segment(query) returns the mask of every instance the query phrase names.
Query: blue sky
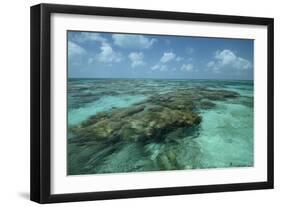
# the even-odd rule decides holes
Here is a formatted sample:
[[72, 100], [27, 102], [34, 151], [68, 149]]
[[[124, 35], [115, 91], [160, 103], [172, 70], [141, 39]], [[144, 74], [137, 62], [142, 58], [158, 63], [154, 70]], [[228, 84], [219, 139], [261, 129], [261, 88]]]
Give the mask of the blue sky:
[[68, 31], [68, 77], [87, 78], [152, 78], [175, 79], [226, 79], [253, 80], [253, 40], [239, 39], [209, 38], [157, 35], [124, 34], [112, 33], [82, 32]]

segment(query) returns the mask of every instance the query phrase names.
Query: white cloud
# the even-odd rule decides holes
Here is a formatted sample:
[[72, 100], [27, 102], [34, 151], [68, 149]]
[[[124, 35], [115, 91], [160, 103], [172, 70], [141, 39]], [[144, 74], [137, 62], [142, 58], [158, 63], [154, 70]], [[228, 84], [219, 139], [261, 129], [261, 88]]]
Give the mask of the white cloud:
[[78, 33], [74, 38], [74, 40], [81, 43], [84, 42], [90, 41], [94, 41], [98, 42], [103, 43], [107, 42], [106, 38], [102, 37], [101, 35], [97, 33], [85, 32], [80, 32], [82, 33]]
[[167, 65], [163, 64], [160, 63], [159, 65], [159, 63], [151, 67], [151, 71], [152, 70], [167, 71], [168, 69]]
[[178, 62], [182, 61], [184, 58], [182, 57], [177, 56], [175, 60]]
[[215, 61], [210, 61], [207, 63], [207, 67], [214, 67], [215, 65]]
[[179, 62], [180, 61], [184, 59], [182, 57], [178, 57], [172, 52], [164, 52], [158, 63], [151, 67], [152, 70], [154, 70], [167, 71], [168, 69], [168, 68], [167, 64], [172, 61], [175, 60]]
[[207, 67], [210, 68], [213, 72], [218, 73], [223, 69], [229, 69], [246, 70], [250, 69], [252, 66], [251, 62], [243, 58], [238, 56], [232, 51], [228, 49], [226, 49], [221, 51], [217, 51], [212, 59], [212, 60], [207, 63]]
[[122, 58], [121, 54], [114, 51], [113, 48], [109, 45], [111, 44], [106, 43], [102, 43], [101, 47], [100, 48], [101, 52], [97, 55], [97, 60], [101, 62], [108, 63], [119, 62], [123, 59]]
[[160, 62], [165, 63], [166, 63], [176, 58], [176, 55], [172, 52], [164, 52], [163, 56], [161, 57]]
[[244, 70], [247, 70], [252, 67], [252, 66], [251, 62], [243, 58], [239, 57], [238, 56], [236, 62], [235, 66], [236, 68]]
[[139, 66], [144, 65], [144, 61], [143, 60], [144, 56], [142, 52], [131, 52], [128, 56], [131, 61], [131, 67], [134, 67], [132, 68]]
[[[184, 58], [176, 55], [175, 53], [171, 52], [164, 52], [158, 63], [152, 66], [151, 69], [152, 70], [167, 71], [168, 69], [172, 71], [176, 71], [176, 69], [175, 67], [171, 68], [171, 62], [175, 61], [178, 62], [179, 62], [184, 60]], [[179, 68], [183, 71], [189, 71], [193, 70], [193, 65], [191, 64], [183, 64], [181, 68]], [[187, 61], [191, 61], [190, 57]]]
[[157, 64], [151, 67], [152, 70], [156, 70], [159, 69], [160, 65], [161, 64]]
[[194, 64], [189, 64], [191, 63], [187, 64], [183, 64], [180, 69], [182, 71], [189, 72], [193, 71], [194, 66], [192, 65]]
[[78, 55], [82, 55], [87, 53], [85, 49], [77, 44], [71, 41], [68, 41], [68, 55], [71, 56]]
[[222, 65], [226, 65], [230, 63], [233, 63], [236, 59], [236, 55], [230, 50], [226, 50], [228, 49], [221, 51], [217, 51], [215, 55], [215, 59], [219, 60]]
[[81, 32], [74, 36], [73, 39], [75, 42], [82, 43], [93, 41], [98, 42], [100, 46], [100, 52], [93, 58], [94, 57], [89, 57], [88, 60], [88, 64], [92, 64], [94, 61], [95, 60], [100, 61], [98, 62], [108, 63], [108, 64], [120, 62], [122, 60], [122, 56], [121, 53], [119, 53], [113, 50], [112, 46], [109, 43], [106, 38], [102, 37], [99, 33], [85, 32]]
[[135, 35], [117, 34], [113, 34], [112, 37], [115, 45], [119, 46], [123, 48], [134, 49], [147, 49], [151, 47], [157, 40], [158, 39], [153, 38], [149, 38], [142, 35]]

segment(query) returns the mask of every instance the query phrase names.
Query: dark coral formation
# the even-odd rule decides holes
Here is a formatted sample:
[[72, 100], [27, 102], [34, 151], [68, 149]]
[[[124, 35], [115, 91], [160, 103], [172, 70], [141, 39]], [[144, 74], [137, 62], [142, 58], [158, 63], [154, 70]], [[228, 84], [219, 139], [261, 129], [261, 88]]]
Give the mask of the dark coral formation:
[[150, 139], [160, 139], [165, 134], [175, 129], [183, 127], [189, 127], [200, 123], [201, 117], [189, 110], [172, 109], [168, 107], [144, 103], [142, 104], [133, 106], [129, 108], [121, 109], [116, 109], [110, 112], [98, 114], [82, 124], [72, 129], [72, 133], [75, 134], [84, 139], [101, 141], [112, 140], [119, 140], [138, 141]]
[[81, 139], [87, 141], [105, 141], [112, 140], [143, 141], [150, 139], [158, 140], [164, 137], [164, 135], [181, 128], [187, 128], [197, 125], [201, 122], [201, 118], [197, 112], [196, 114], [196, 109], [206, 109], [214, 107], [216, 105], [209, 100], [223, 100], [227, 98], [234, 98], [238, 96], [238, 94], [234, 92], [219, 90], [210, 90], [199, 88], [201, 89], [194, 88], [196, 89], [185, 90], [169, 93], [162, 95], [156, 95], [151, 97], [145, 101], [126, 108], [114, 109], [108, 112], [99, 113], [91, 117], [86, 121], [70, 129], [71, 133], [74, 134], [74, 139]]
[[[72, 165], [75, 163], [80, 164], [85, 162], [85, 166], [89, 166], [89, 161], [93, 165], [97, 166], [104, 156], [108, 154], [113, 153], [118, 143], [127, 142], [133, 143], [138, 142], [146, 143], [150, 142], [163, 142], [176, 141], [180, 138], [192, 133], [197, 136], [195, 132], [201, 121], [200, 110], [215, 107], [214, 101], [218, 101], [238, 97], [239, 93], [222, 90], [212, 90], [205, 88], [193, 88], [186, 90], [177, 90], [177, 91], [159, 95], [154, 95], [142, 102], [126, 108], [115, 108], [110, 111], [98, 113], [80, 124], [69, 128], [69, 133], [72, 137], [69, 141], [69, 147], [68, 151], [70, 159], [77, 159], [68, 163], [73, 163], [69, 167], [70, 174], [76, 174], [71, 169], [80, 169]], [[177, 165], [176, 153], [171, 149], [166, 149], [167, 153], [162, 154], [155, 156], [155, 159], [163, 169], [170, 169], [187, 168], [189, 167]], [[76, 155], [72, 156], [73, 153], [77, 152], [76, 147], [80, 147], [81, 151], [84, 145], [86, 149], [83, 156]], [[84, 167], [85, 172], [80, 171], [79, 173], [90, 172]], [[96, 152], [94, 157], [92, 151]]]

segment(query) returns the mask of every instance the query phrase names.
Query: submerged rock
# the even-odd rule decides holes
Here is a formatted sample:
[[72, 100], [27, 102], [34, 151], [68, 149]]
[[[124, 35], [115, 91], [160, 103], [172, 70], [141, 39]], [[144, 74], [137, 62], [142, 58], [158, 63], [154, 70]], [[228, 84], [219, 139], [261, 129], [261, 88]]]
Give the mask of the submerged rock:
[[[160, 170], [193, 169], [199, 167], [200, 150], [193, 140], [199, 136], [201, 122], [200, 109], [206, 110], [217, 106], [213, 101], [219, 101], [230, 99], [234, 102], [243, 100], [245, 103], [250, 104], [248, 99], [241, 99], [238, 93], [229, 91], [219, 90], [211, 90], [201, 87], [197, 88], [182, 89], [164, 94], [154, 94], [146, 100], [125, 108], [112, 108], [110, 111], [97, 113], [85, 121], [77, 125], [68, 128], [68, 170], [68, 174], [107, 173], [114, 172], [111, 166], [114, 165], [118, 172], [129, 171], [143, 171], [148, 165], [151, 170]], [[132, 150], [137, 151], [142, 157], [146, 156], [147, 160], [138, 160], [138, 158], [131, 159]], [[177, 146], [183, 143], [188, 143], [188, 147], [180, 150]], [[121, 151], [126, 147], [125, 154]]]
[[215, 107], [216, 105], [216, 104], [210, 101], [201, 101], [200, 104], [200, 108], [203, 109], [210, 109]]
[[201, 117], [196, 111], [196, 109], [208, 109], [216, 106], [209, 100], [223, 100], [227, 98], [233, 98], [238, 97], [238, 93], [221, 90], [211, 90], [204, 88], [192, 88], [194, 89], [183, 90], [179, 90], [165, 94], [155, 95], [144, 101], [126, 108], [112, 109], [111, 111], [98, 113], [82, 123], [71, 128], [69, 130], [73, 137], [74, 142], [78, 140], [83, 143], [95, 141], [106, 142], [115, 142], [120, 140], [127, 141], [159, 141], [164, 140], [168, 137], [170, 140], [172, 135], [177, 135], [178, 139], [180, 133], [184, 133], [189, 128], [198, 125], [201, 121]]
[[120, 140], [133, 141], [143, 141], [153, 139], [158, 140], [164, 137], [164, 135], [173, 130], [183, 127], [190, 127], [199, 124], [201, 120], [200, 116], [191, 111], [183, 111], [162, 106], [141, 104], [122, 109], [117, 109], [107, 113], [98, 114], [80, 125], [72, 128], [71, 131], [76, 137], [91, 141], [93, 140], [98, 141]]

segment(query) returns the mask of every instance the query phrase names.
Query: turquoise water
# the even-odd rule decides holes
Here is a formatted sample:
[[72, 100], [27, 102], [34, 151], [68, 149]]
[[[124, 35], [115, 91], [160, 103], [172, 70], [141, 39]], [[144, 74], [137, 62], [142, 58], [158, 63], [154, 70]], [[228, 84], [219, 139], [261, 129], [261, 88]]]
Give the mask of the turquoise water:
[[[253, 81], [175, 80], [137, 80], [115, 79], [69, 79], [68, 86], [68, 175], [85, 174], [131, 172], [169, 170], [177, 170], [236, 167], [249, 167], [253, 165]], [[161, 106], [162, 113], [179, 113], [194, 114], [200, 118], [200, 123], [196, 122], [185, 126], [180, 125], [164, 126], [157, 135], [145, 135], [145, 140], [137, 138], [128, 130], [128, 126], [138, 129], [137, 133], [149, 130], [150, 123], [141, 122], [142, 118], [149, 115], [147, 108], [157, 106], [158, 101], [169, 97], [165, 107]], [[190, 103], [191, 109], [174, 109], [175, 105]], [[107, 133], [113, 138], [101, 140], [94, 136]], [[122, 136], [115, 136], [114, 127], [119, 121], [123, 124], [117, 129]], [[135, 107], [146, 107], [142, 112], [135, 111]], [[160, 118], [159, 125], [165, 123], [166, 119]], [[118, 119], [122, 113], [127, 115]], [[215, 93], [222, 94], [222, 98]], [[174, 108], [171, 112], [166, 110]], [[204, 107], [202, 103], [208, 103]], [[172, 100], [176, 103], [171, 105]]]
[[145, 99], [145, 96], [141, 95], [135, 95], [131, 96], [127, 95], [122, 95], [124, 96], [105, 96], [92, 103], [85, 104], [83, 107], [76, 108], [71, 110], [68, 117], [68, 123], [69, 125], [73, 125], [78, 124], [85, 120], [91, 116], [94, 115], [99, 112], [106, 111], [107, 111], [115, 107], [126, 107], [143, 100]]

